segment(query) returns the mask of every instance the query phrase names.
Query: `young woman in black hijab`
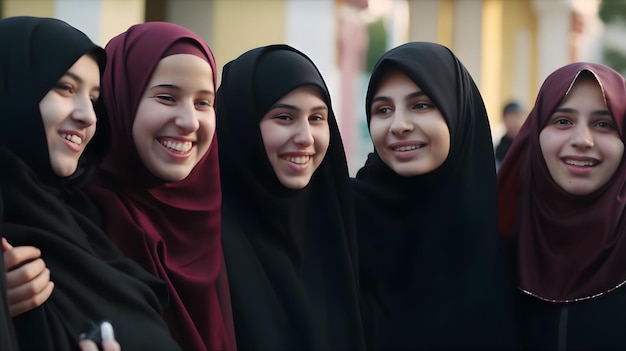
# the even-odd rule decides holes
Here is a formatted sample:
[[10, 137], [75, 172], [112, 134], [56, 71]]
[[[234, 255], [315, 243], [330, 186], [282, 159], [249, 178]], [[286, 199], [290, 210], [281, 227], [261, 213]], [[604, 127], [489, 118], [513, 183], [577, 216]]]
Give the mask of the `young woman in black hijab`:
[[481, 96], [471, 76], [458, 59], [449, 49], [435, 43], [413, 42], [394, 48], [383, 55], [374, 67], [366, 97], [366, 115], [375, 149], [353, 182], [358, 237], [365, 331], [369, 349], [501, 349], [513, 346], [512, 296], [514, 291], [512, 282], [508, 281], [507, 263], [497, 233], [496, 186], [493, 150], [487, 115]]
[[100, 76], [105, 63], [104, 50], [92, 43], [86, 35], [62, 21], [48, 18], [15, 17], [0, 20], [0, 106], [3, 112], [0, 118], [0, 163], [4, 166], [0, 176], [0, 187], [4, 211], [0, 231], [12, 245], [33, 245], [39, 249], [55, 284], [53, 294], [43, 305], [13, 318], [20, 349], [78, 349], [78, 336], [91, 328], [96, 321], [109, 320], [123, 349], [178, 350], [178, 346], [172, 339], [160, 314], [162, 305], [166, 298], [164, 284], [122, 255], [95, 222], [97, 212], [80, 190], [92, 165], [102, 157], [109, 140], [104, 115], [96, 119], [93, 105], [99, 96]]
[[225, 66], [216, 102], [217, 127], [223, 199], [222, 211], [223, 245], [229, 279], [238, 349], [302, 350], [307, 349], [359, 349], [364, 347], [358, 304], [353, 216], [346, 159], [327, 88], [318, 70], [309, 58], [295, 49], [283, 44], [252, 49]]

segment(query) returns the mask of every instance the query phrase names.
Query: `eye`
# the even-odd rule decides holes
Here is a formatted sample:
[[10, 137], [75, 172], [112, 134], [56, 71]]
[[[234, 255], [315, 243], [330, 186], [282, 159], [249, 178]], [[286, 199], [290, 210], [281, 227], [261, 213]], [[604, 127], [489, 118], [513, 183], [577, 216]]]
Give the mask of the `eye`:
[[176, 100], [172, 95], [166, 94], [156, 94], [154, 97], [156, 100], [167, 105], [173, 105], [175, 102], [176, 104]]
[[327, 118], [327, 116], [319, 114], [318, 115], [314, 115], [309, 117], [309, 120], [313, 122], [321, 122], [326, 120]]
[[561, 117], [558, 117], [553, 120], [553, 124], [559, 126], [564, 126], [573, 125], [573, 124], [569, 119]]
[[54, 89], [60, 93], [65, 96], [68, 96], [73, 94], [76, 92], [72, 84], [59, 82], [54, 87]]
[[607, 121], [600, 121], [595, 125], [603, 129], [612, 130], [616, 130], [616, 126], [611, 122]]
[[213, 107], [213, 105], [211, 101], [207, 100], [200, 100], [195, 102], [195, 105], [198, 110], [207, 110]]
[[373, 107], [372, 109], [372, 113], [373, 115], [384, 116], [390, 115], [393, 111], [394, 110], [390, 107], [386, 106], [382, 106], [380, 107]]
[[280, 115], [276, 115], [274, 118], [279, 120], [282, 121], [291, 121], [292, 119], [293, 118], [289, 115], [285, 114], [278, 114]]
[[430, 108], [434, 105], [427, 103], [423, 102], [419, 102], [414, 105], [413, 108], [419, 110], [425, 110]]

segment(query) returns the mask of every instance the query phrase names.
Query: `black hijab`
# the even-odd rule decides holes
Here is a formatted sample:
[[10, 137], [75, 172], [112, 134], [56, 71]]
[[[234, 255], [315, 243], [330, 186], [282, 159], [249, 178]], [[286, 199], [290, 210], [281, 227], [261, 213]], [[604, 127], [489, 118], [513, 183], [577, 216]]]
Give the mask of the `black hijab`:
[[[358, 308], [353, 217], [346, 160], [327, 88], [318, 70], [310, 59], [300, 52], [286, 45], [273, 45], [248, 51], [225, 66], [216, 102], [217, 126], [223, 194], [223, 244], [230, 283], [237, 344], [240, 349], [359, 349], [364, 345]], [[325, 157], [306, 188], [298, 190], [287, 189], [278, 180], [266, 154], [259, 126], [261, 118], [275, 102], [294, 89], [304, 85], [318, 86], [329, 109], [330, 143]]]
[[89, 329], [95, 321], [110, 320], [123, 349], [175, 350], [179, 348], [172, 339], [160, 314], [166, 291], [163, 283], [150, 275], [134, 262], [122, 256], [115, 246], [93, 221], [92, 205], [79, 189], [90, 168], [104, 153], [109, 137], [103, 126], [107, 124], [106, 118], [99, 116], [96, 135], [85, 150], [76, 173], [68, 178], [57, 177], [51, 166], [39, 103], [58, 80], [82, 55], [92, 52], [102, 70], [105, 63], [104, 50], [92, 43], [85, 34], [57, 19], [29, 17], [14, 17], [0, 20], [0, 84], [0, 163], [4, 166], [0, 176], [1, 195], [5, 208], [0, 231], [14, 246], [33, 245], [40, 249], [55, 285], [52, 295], [42, 306], [16, 317], [14, 321], [20, 348], [37, 350], [52, 349], [58, 350], [77, 349], [79, 335]]
[[449, 128], [451, 143], [448, 157], [439, 168], [427, 174], [409, 177], [399, 176], [381, 160], [376, 152], [372, 153], [352, 184], [354, 190], [363, 300], [364, 321], [369, 347], [376, 348], [481, 348], [507, 346], [508, 330], [513, 325], [508, 315], [512, 312], [509, 299], [514, 290], [511, 283], [507, 282], [507, 273], [496, 231], [497, 220], [495, 166], [488, 118], [481, 96], [471, 76], [459, 60], [449, 49], [434, 43], [412, 42], [386, 52], [375, 65], [366, 96], [366, 110], [369, 125], [372, 99], [389, 69], [398, 69], [415, 82], [440, 110]]
[[[7, 287], [3, 254], [0, 246], [0, 350], [10, 351], [17, 350], [17, 346], [15, 334], [13, 327], [12, 318], [10, 315], [8, 307], [7, 291]], [[2, 219], [3, 213], [3, 205], [1, 195], [0, 197], [0, 220]], [[0, 239], [2, 238], [2, 234], [0, 231]]]

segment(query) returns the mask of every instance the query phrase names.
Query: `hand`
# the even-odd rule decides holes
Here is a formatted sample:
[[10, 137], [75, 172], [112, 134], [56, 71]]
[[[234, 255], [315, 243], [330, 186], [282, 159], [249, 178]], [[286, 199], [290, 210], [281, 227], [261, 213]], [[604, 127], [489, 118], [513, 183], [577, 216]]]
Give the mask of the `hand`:
[[50, 297], [54, 288], [54, 283], [50, 281], [50, 271], [46, 267], [44, 261], [40, 257], [40, 250], [31, 246], [24, 246], [14, 247], [7, 242], [5, 238], [2, 238], [2, 248], [4, 252], [4, 263], [6, 272], [7, 288], [7, 296], [10, 315], [14, 317], [40, 306]]
[[[121, 347], [117, 341], [112, 339], [113, 340], [102, 340], [102, 347], [103, 351], [120, 351]], [[79, 341], [79, 346], [81, 351], [98, 351], [97, 345], [92, 341], [88, 339], [84, 339]]]

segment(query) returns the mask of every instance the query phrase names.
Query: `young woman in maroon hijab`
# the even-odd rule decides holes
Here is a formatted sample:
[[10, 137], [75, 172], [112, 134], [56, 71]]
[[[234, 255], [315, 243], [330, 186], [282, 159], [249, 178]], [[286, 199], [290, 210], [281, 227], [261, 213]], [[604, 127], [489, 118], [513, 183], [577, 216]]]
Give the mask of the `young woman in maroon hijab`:
[[534, 107], [504, 160], [498, 176], [500, 231], [512, 240], [517, 252], [517, 283], [520, 291], [522, 336], [525, 348], [540, 349], [596, 349], [623, 348], [626, 342], [624, 327], [626, 323], [626, 290], [622, 286], [626, 280], [626, 236], [625, 197], [626, 167], [624, 160], [624, 121], [626, 94], [625, 81], [619, 73], [604, 65], [589, 63], [573, 63], [558, 69], [547, 78], [540, 90]]
[[235, 348], [230, 301], [221, 244], [221, 195], [215, 124], [214, 100], [216, 88], [216, 67], [213, 55], [202, 39], [188, 29], [171, 23], [151, 22], [133, 26], [110, 41], [106, 47], [109, 58], [103, 79], [102, 99], [111, 122], [112, 150], [99, 168], [90, 187], [90, 193], [104, 211], [104, 229], [124, 253], [167, 282], [170, 293], [170, 306], [165, 312], [165, 318], [174, 337], [185, 350], [229, 350]]

